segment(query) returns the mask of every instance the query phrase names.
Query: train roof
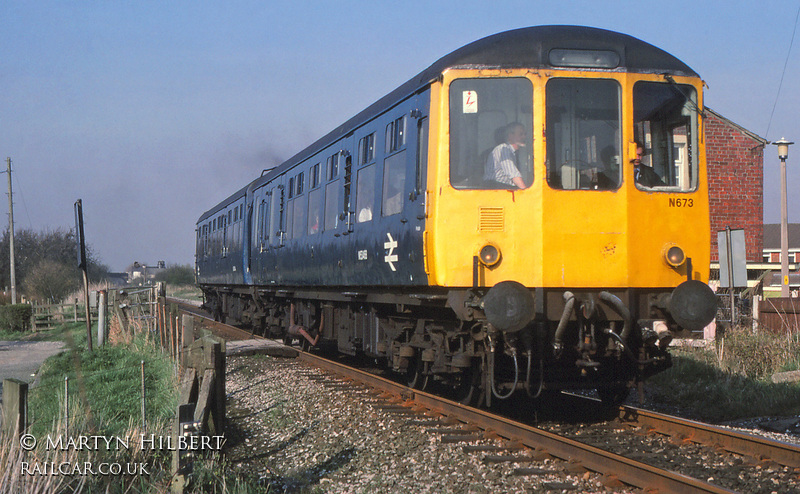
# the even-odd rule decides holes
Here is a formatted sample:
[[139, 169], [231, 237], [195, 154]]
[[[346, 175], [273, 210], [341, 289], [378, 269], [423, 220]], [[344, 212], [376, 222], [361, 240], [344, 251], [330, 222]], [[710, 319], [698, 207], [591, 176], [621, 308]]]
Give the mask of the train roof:
[[[663, 50], [629, 35], [603, 29], [578, 26], [554, 26], [529, 27], [504, 32], [486, 37], [466, 45], [444, 56], [411, 79], [291, 158], [254, 181], [251, 185], [257, 187], [324, 149], [347, 135], [361, 125], [383, 113], [398, 103], [424, 90], [446, 70], [454, 68], [553, 68], [550, 62], [550, 53], [553, 49], [606, 51], [616, 53], [620, 59], [613, 70], [630, 72], [666, 74], [682, 76], [699, 77], [697, 73], [677, 58]], [[244, 193], [246, 187], [201, 216], [200, 222], [228, 204]]]

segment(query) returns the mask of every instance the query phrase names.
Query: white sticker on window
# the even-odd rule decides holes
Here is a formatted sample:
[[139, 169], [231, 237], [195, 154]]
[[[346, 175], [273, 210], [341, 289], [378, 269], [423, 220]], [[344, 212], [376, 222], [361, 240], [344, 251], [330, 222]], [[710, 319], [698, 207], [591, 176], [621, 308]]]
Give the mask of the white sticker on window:
[[478, 99], [477, 92], [473, 91], [463, 91], [463, 113], [467, 114], [470, 113], [478, 113]]

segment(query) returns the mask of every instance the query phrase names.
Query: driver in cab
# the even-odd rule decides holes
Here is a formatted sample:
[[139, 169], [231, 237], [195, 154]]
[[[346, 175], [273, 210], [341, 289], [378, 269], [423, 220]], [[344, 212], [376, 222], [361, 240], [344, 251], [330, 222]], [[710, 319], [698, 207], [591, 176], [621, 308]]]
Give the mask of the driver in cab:
[[517, 164], [517, 151], [525, 146], [525, 140], [526, 132], [523, 124], [516, 122], [508, 125], [505, 129], [505, 142], [496, 146], [488, 156], [485, 166], [484, 180], [489, 181], [493, 181], [514, 188], [525, 189], [528, 187], [523, 180]]

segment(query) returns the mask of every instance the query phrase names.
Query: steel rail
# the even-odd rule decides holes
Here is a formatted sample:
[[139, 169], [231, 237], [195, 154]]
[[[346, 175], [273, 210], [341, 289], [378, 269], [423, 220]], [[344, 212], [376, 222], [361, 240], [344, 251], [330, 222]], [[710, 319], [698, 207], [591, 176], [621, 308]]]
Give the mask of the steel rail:
[[409, 400], [420, 406], [445, 415], [453, 416], [503, 437], [520, 442], [531, 449], [540, 450], [566, 461], [576, 461], [589, 470], [614, 476], [620, 481], [635, 487], [652, 491], [676, 493], [732, 493], [733, 491], [674, 472], [657, 468], [640, 462], [622, 457], [609, 452], [477, 409], [465, 406], [444, 398], [409, 388], [400, 384], [306, 352], [301, 352], [298, 359]]
[[729, 452], [771, 460], [782, 465], [796, 468], [800, 468], [800, 446], [712, 425], [632, 407], [621, 406], [618, 419], [623, 424], [634, 424], [644, 427], [650, 427], [660, 433], [683, 438], [698, 443], [716, 445]]

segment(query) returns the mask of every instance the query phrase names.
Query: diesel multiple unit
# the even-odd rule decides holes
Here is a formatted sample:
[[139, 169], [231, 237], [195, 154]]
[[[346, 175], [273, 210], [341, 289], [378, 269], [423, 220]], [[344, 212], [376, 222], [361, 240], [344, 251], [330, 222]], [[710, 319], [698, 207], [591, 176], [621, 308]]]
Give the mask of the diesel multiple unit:
[[[264, 334], [285, 337], [292, 305], [299, 325], [321, 333], [319, 343], [349, 354], [379, 359], [419, 388], [436, 382], [463, 400], [487, 404], [520, 390], [536, 397], [549, 390], [595, 388], [608, 403], [621, 400], [633, 384], [671, 365], [667, 345], [679, 331], [700, 329], [715, 317], [715, 299], [707, 285], [710, 250], [709, 206], [703, 138], [702, 81], [693, 70], [670, 54], [632, 37], [598, 28], [542, 25], [492, 35], [450, 53], [283, 164], [266, 172], [202, 215], [197, 223], [196, 275], [208, 308], [220, 319], [250, 325]], [[495, 170], [500, 156], [518, 182]]]

